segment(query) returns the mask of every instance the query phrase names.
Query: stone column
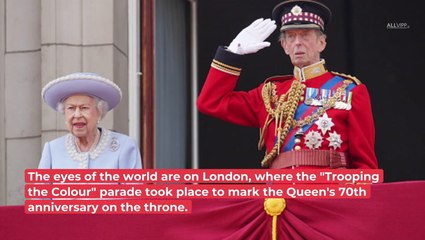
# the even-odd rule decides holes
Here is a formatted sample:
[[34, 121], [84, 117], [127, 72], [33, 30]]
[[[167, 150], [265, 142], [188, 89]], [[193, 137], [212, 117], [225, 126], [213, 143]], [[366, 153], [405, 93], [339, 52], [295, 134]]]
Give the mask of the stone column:
[[[4, 95], [5, 97], [5, 91], [4, 87], [5, 83], [4, 76], [5, 78], [4, 72], [5, 72], [4, 68], [5, 62], [4, 64], [5, 56], [5, 41], [4, 37], [0, 37], [0, 205], [6, 204], [6, 194], [7, 190], [6, 187], [6, 180], [7, 174], [6, 176], [5, 145], [5, 124], [4, 118], [5, 120], [4, 114], [5, 100]], [[0, 17], [0, 36], [5, 36], [5, 24], [4, 17]], [[0, 16], [5, 16], [5, 0], [0, 0]]]
[[63, 116], [41, 102], [41, 87], [54, 78], [77, 71], [95, 72], [115, 81], [123, 90], [123, 102], [101, 122], [101, 126], [127, 134], [128, 130], [128, 43], [128, 1], [112, 0], [0, 0], [0, 56], [0, 205], [9, 205], [24, 204], [24, 169], [37, 167], [44, 143], [67, 133]]
[[4, 84], [4, 89], [0, 89], [2, 97], [0, 107], [3, 112], [2, 121], [4, 121], [0, 126], [4, 128], [4, 135], [1, 139], [4, 143], [1, 161], [3, 167], [2, 174], [5, 170], [5, 177], [2, 177], [1, 187], [6, 190], [6, 196], [2, 197], [3, 203], [8, 205], [23, 204], [24, 200], [24, 169], [29, 168], [36, 168], [40, 157], [41, 117], [40, 89], [41, 69], [40, 14], [40, 0], [17, 0], [11, 1], [7, 0], [1, 2], [4, 7], [4, 15], [5, 22], [2, 34], [5, 39], [4, 50], [0, 53], [4, 61], [4, 71], [2, 71]]

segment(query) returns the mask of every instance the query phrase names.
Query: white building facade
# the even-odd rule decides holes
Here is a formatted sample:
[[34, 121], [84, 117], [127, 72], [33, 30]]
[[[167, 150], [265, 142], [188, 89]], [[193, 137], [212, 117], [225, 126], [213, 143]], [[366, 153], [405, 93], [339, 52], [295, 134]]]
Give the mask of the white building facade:
[[44, 143], [66, 133], [63, 115], [55, 112], [42, 102], [40, 90], [48, 82], [60, 76], [74, 72], [94, 72], [111, 79], [120, 86], [124, 94], [119, 106], [102, 120], [101, 125], [125, 134], [129, 134], [129, 99], [128, 88], [129, 84], [128, 27], [129, 1], [123, 0], [0, 0], [0, 190], [0, 205], [16, 205], [24, 203], [24, 170], [28, 168], [37, 168]]

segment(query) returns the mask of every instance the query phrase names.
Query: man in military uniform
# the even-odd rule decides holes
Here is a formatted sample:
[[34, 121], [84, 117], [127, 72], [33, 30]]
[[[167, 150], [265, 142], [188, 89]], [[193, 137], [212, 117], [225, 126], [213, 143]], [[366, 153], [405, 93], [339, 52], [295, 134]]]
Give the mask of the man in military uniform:
[[[266, 147], [266, 152], [262, 163], [262, 167], [277, 168], [377, 168], [377, 161], [374, 150], [375, 132], [369, 95], [365, 85], [354, 77], [329, 71], [325, 67], [325, 60], [320, 58], [320, 54], [326, 47], [325, 25], [331, 20], [331, 12], [328, 7], [318, 2], [309, 0], [290, 0], [279, 4], [272, 10], [272, 19], [258, 19], [241, 31], [228, 47], [219, 46], [206, 80], [197, 102], [199, 111], [236, 124], [260, 128], [259, 148]], [[243, 55], [253, 53], [271, 45], [265, 41], [276, 28], [277, 23], [281, 31], [280, 44], [294, 66], [293, 75], [272, 77], [256, 88], [247, 92], [234, 90], [241, 71]]]

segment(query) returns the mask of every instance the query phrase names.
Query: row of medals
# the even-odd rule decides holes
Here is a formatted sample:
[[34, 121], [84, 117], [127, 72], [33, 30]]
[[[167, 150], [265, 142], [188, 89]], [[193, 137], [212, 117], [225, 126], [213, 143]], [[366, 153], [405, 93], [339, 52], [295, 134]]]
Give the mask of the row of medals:
[[[309, 106], [323, 106], [336, 92], [336, 90], [329, 89], [307, 88], [306, 89], [306, 94], [304, 104], [308, 105]], [[352, 93], [351, 91], [349, 92], [344, 92], [342, 95], [340, 100], [335, 103], [334, 107], [335, 109], [350, 110], [351, 108], [351, 101]]]

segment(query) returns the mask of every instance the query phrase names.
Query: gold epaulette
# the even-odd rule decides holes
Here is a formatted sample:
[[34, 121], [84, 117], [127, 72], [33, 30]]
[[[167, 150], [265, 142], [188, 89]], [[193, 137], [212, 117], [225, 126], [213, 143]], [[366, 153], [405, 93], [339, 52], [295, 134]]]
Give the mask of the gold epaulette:
[[358, 85], [361, 84], [361, 81], [355, 77], [350, 75], [345, 74], [332, 71], [330, 72], [338, 76], [340, 76], [347, 79], [351, 80]]

